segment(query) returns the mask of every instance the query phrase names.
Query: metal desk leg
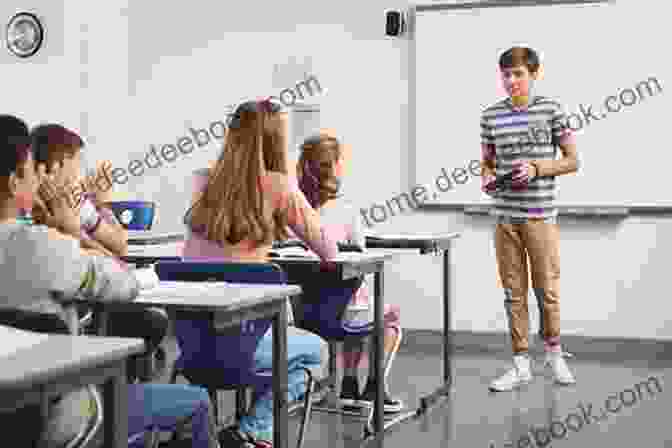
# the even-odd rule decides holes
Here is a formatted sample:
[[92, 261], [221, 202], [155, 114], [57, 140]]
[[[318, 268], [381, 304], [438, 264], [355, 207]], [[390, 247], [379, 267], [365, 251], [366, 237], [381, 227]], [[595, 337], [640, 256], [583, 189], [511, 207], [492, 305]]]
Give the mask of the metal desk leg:
[[453, 266], [451, 262], [451, 258], [452, 242], [451, 248], [445, 249], [443, 255], [443, 266], [444, 270], [443, 279], [444, 335], [444, 357], [443, 361], [444, 365], [444, 383], [447, 387], [452, 385], [452, 371], [451, 367], [452, 355], [452, 342], [451, 319], [450, 310], [452, 302], [452, 295], [454, 284], [454, 278]]
[[287, 320], [286, 301], [282, 301], [278, 312], [273, 319], [273, 356], [272, 360], [273, 372], [273, 389], [274, 435], [273, 446], [277, 448], [288, 448], [288, 405], [287, 401], [288, 383], [287, 342]]
[[382, 442], [384, 430], [384, 374], [383, 370], [384, 340], [384, 321], [384, 293], [383, 289], [384, 281], [383, 267], [380, 270], [375, 273], [374, 282], [374, 327], [373, 340], [374, 348], [373, 371], [375, 375], [376, 389], [376, 398], [374, 403], [374, 407], [371, 413], [365, 429], [365, 439], [372, 432], [377, 442], [382, 446]]
[[386, 422], [384, 411], [385, 382], [384, 371], [384, 287], [384, 276], [383, 272], [384, 266], [380, 265], [380, 270], [375, 273], [374, 294], [374, 330], [373, 334], [374, 356], [372, 370], [375, 374], [376, 386], [376, 397], [373, 408], [369, 413], [367, 424], [365, 425], [364, 438], [368, 443], [372, 437], [376, 446], [383, 448], [384, 442], [384, 433], [402, 422], [408, 421], [417, 415], [417, 411], [403, 411], [393, 416]]
[[448, 396], [453, 383], [452, 378], [452, 350], [453, 346], [452, 342], [451, 319], [450, 310], [453, 296], [454, 278], [453, 266], [451, 262], [451, 257], [452, 242], [451, 247], [443, 251], [443, 324], [444, 330], [443, 353], [443, 381], [442, 385], [430, 394], [420, 398], [420, 407], [417, 414], [423, 414], [438, 402], [441, 397]]
[[119, 362], [117, 375], [109, 379], [105, 383], [103, 388], [104, 404], [104, 432], [105, 448], [126, 448], [128, 444], [128, 391], [126, 379], [125, 361]]
[[97, 307], [96, 312], [97, 315], [96, 320], [97, 332], [98, 336], [107, 336], [109, 320], [109, 313], [106, 308], [102, 307]]
[[50, 411], [49, 406], [50, 398], [46, 391], [42, 390], [40, 397], [40, 417], [39, 428], [36, 430], [39, 432], [40, 438], [38, 444], [38, 448], [48, 448], [48, 442], [46, 438], [46, 430], [50, 415], [49, 412]]

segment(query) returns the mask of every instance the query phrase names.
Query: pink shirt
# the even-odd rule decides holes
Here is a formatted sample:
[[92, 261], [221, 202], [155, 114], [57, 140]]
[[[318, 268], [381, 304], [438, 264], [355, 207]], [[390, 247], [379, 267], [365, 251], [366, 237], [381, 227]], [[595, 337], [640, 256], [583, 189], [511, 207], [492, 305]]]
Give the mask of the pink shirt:
[[[338, 198], [335, 202], [319, 210], [322, 225], [329, 239], [341, 242], [345, 242], [358, 245], [365, 249], [365, 237], [360, 216], [355, 209], [339, 203]], [[349, 305], [350, 308], [368, 308], [370, 304], [370, 294], [365, 280], [362, 285], [354, 295]]]
[[[273, 212], [280, 210], [288, 210], [288, 224], [291, 230], [324, 260], [334, 258], [338, 253], [336, 240], [327, 235], [320, 223], [320, 218], [317, 212], [311, 208], [305, 197], [296, 184], [287, 175], [277, 172], [268, 172], [260, 179], [259, 186], [265, 198], [271, 205]], [[269, 259], [267, 255], [271, 249], [272, 241], [260, 244], [248, 239], [243, 240], [236, 244], [221, 244], [217, 242], [207, 240], [203, 234], [188, 228], [186, 240], [183, 251], [183, 257], [194, 259], [210, 259], [226, 261], [265, 262]], [[200, 170], [195, 173], [194, 180], [194, 192], [202, 192], [207, 184], [207, 170]]]

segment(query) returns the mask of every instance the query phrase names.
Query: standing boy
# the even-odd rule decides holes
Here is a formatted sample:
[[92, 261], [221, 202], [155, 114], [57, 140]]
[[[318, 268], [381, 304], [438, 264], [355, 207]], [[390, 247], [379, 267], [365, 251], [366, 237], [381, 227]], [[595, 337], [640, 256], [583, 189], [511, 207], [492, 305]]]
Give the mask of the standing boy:
[[[563, 357], [560, 340], [559, 280], [560, 276], [559, 241], [557, 210], [554, 205], [556, 176], [577, 172], [579, 164], [573, 137], [566, 125], [566, 117], [560, 104], [552, 99], [535, 93], [534, 82], [539, 78], [540, 64], [538, 54], [530, 48], [513, 47], [500, 55], [499, 64], [504, 86], [509, 96], [484, 110], [481, 117], [481, 140], [482, 144], [483, 190], [494, 198], [493, 214], [496, 218], [495, 243], [498, 269], [504, 291], [514, 358], [514, 367], [490, 384], [490, 389], [498, 391], [507, 391], [532, 380], [528, 347], [529, 320], [528, 311], [528, 256], [532, 277], [532, 283], [536, 296], [543, 303], [540, 307], [546, 364], [551, 366], [556, 383], [573, 384], [575, 380]], [[511, 174], [514, 179], [494, 191], [491, 187], [496, 176]], [[563, 157], [557, 158], [559, 148]]]

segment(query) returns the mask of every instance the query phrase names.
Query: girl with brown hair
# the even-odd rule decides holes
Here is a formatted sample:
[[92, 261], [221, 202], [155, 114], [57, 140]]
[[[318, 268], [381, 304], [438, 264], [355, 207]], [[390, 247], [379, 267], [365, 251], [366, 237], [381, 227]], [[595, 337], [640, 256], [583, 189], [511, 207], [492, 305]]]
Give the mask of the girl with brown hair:
[[[302, 146], [297, 168], [299, 185], [313, 208], [318, 210], [328, 236], [339, 241], [357, 245], [363, 249], [366, 245], [359, 214], [338, 200], [347, 161], [346, 146], [330, 133], [323, 132], [318, 135], [306, 139]], [[357, 373], [363, 357], [363, 340], [359, 337], [349, 337], [344, 340], [343, 355], [344, 375], [342, 381], [340, 399], [342, 406], [359, 408], [372, 406], [375, 399], [376, 386], [373, 376], [369, 375], [364, 391], [360, 393]], [[340, 316], [333, 316], [345, 328], [363, 328], [371, 323], [371, 311], [368, 288], [364, 279], [363, 283], [352, 296], [349, 305], [342, 311]], [[387, 380], [392, 363], [401, 341], [400, 309], [397, 305], [386, 304], [384, 311], [385, 326], [384, 349], [384, 375]], [[385, 382], [384, 410], [391, 413], [400, 412], [404, 407], [403, 402], [390, 396]], [[323, 326], [325, 319], [318, 301], [315, 314], [319, 316]], [[373, 359], [373, 352], [368, 359]]]

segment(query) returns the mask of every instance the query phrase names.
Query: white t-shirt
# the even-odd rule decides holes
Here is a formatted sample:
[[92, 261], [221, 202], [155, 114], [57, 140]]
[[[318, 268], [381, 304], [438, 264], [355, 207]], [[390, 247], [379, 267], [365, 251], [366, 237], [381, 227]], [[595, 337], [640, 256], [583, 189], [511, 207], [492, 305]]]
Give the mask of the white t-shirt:
[[[321, 224], [330, 239], [334, 239], [340, 242], [345, 242], [358, 245], [364, 249], [366, 243], [363, 224], [360, 216], [356, 209], [343, 201], [335, 200], [319, 210]], [[350, 302], [343, 317], [343, 321], [360, 322], [368, 322], [372, 319], [371, 310], [370, 296], [368, 288], [367, 279], [365, 278], [363, 283]]]
[[78, 240], [67, 236], [53, 237], [46, 226], [36, 225], [27, 225], [12, 221], [0, 224], [0, 303], [0, 307], [38, 311], [62, 315], [62, 308], [51, 292], [57, 292], [66, 298], [84, 297], [104, 301], [116, 300], [121, 301], [132, 300], [138, 295], [139, 287], [137, 278], [112, 257], [90, 256], [83, 253]]

